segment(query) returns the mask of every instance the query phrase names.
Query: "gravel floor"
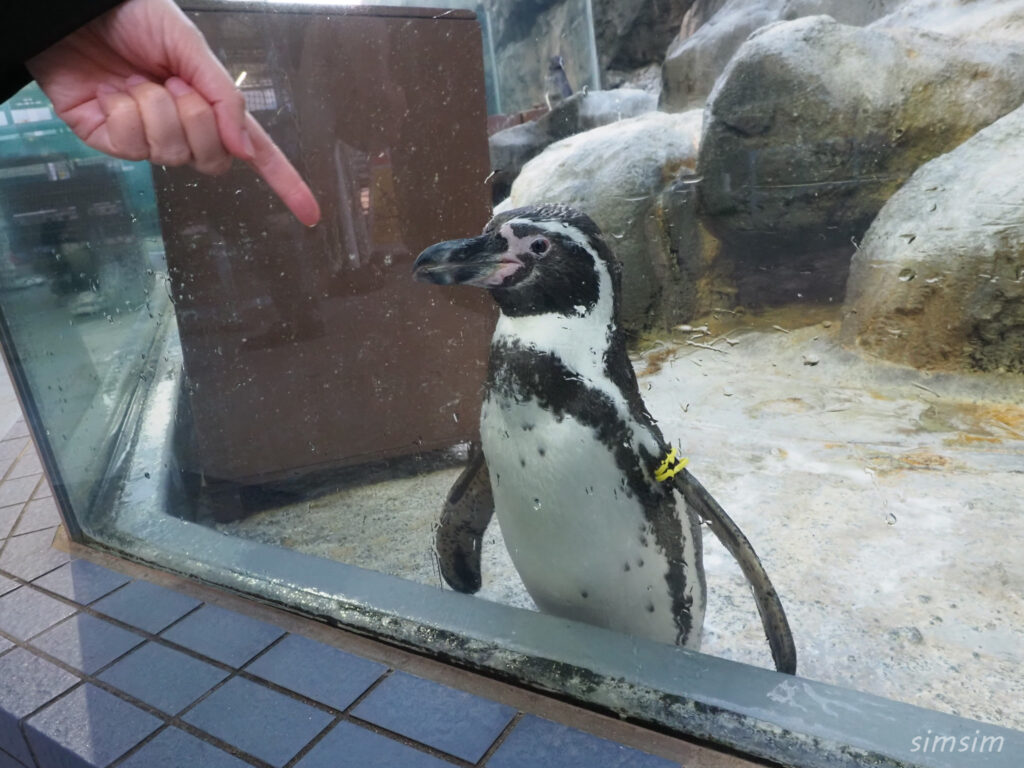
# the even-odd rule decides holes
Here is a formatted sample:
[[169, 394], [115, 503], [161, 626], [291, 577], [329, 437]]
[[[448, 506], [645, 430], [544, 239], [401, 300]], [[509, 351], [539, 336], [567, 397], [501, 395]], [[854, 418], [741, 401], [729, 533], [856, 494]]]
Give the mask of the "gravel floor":
[[[756, 547], [785, 602], [799, 650], [801, 675], [1009, 727], [1024, 729], [1024, 563], [1012, 543], [1024, 540], [1024, 408], [1019, 377], [932, 375], [860, 358], [835, 344], [836, 316], [801, 328], [792, 316], [763, 317], [711, 319], [709, 336], [683, 333], [649, 343], [635, 361], [645, 399], [667, 437], [679, 443], [694, 472], [738, 522]], [[266, 512], [220, 528], [235, 534], [441, 586], [431, 547], [432, 525], [458, 469], [448, 469], [351, 489], [302, 504]], [[707, 533], [705, 560], [710, 595], [703, 651], [756, 665], [771, 665], [750, 593], [736, 565]], [[485, 585], [478, 597], [526, 608], [533, 607], [504, 549], [496, 523], [485, 537]], [[718, 352], [691, 345], [688, 341], [713, 345]]]

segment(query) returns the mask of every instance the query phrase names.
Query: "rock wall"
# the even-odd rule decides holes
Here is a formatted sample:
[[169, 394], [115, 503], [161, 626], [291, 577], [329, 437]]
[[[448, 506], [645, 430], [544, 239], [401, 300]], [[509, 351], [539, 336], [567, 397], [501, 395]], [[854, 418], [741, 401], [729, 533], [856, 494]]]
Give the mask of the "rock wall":
[[852, 264], [841, 335], [845, 343], [892, 361], [930, 369], [1001, 370], [1024, 373], [1024, 106], [993, 124], [954, 150], [924, 165], [886, 204], [870, 228]]
[[804, 300], [841, 301], [850, 255], [878, 211], [921, 164], [951, 149], [1024, 102], [1024, 46], [997, 43], [964, 41], [933, 33], [901, 29], [862, 28], [839, 24], [824, 15], [771, 25], [753, 34], [732, 59], [708, 100], [698, 166], [703, 220], [735, 261], [739, 302], [750, 304]]
[[751, 33], [769, 24], [814, 15], [828, 15], [846, 25], [927, 30], [966, 39], [1018, 42], [1024, 40], [1024, 0], [697, 0], [684, 17], [677, 36], [668, 47], [663, 68], [662, 109], [674, 111], [696, 108], [702, 104], [732, 57]]
[[673, 112], [700, 107], [711, 92], [716, 81], [739, 48], [754, 31], [772, 23], [814, 15], [826, 14], [845, 24], [863, 25], [881, 17], [898, 7], [901, 0], [742, 0], [712, 0], [694, 6], [681, 28], [680, 33], [668, 48], [663, 65], [662, 108]]

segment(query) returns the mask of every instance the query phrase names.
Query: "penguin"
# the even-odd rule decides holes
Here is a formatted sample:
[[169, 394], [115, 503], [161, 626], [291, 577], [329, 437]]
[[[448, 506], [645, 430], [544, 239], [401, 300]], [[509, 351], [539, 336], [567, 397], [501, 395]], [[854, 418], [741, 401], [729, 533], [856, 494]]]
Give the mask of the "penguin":
[[573, 95], [573, 89], [569, 81], [565, 66], [564, 58], [560, 55], [554, 55], [549, 58], [547, 73], [545, 80], [545, 102], [549, 111], [558, 103]]
[[501, 310], [492, 337], [480, 422], [480, 442], [447, 497], [435, 537], [443, 577], [456, 590], [471, 593], [480, 589], [480, 543], [491, 516], [496, 514], [509, 554], [531, 598], [543, 612], [695, 650], [699, 648], [707, 595], [702, 559], [702, 521], [708, 522], [750, 579], [777, 669], [795, 674], [796, 652], [782, 605], [754, 551], [737, 526], [690, 473], [666, 440], [643, 402], [627, 353], [626, 337], [619, 320], [621, 268], [594, 222], [583, 213], [565, 205], [545, 204], [496, 214], [479, 237], [437, 243], [423, 251], [414, 262], [413, 278], [433, 284], [474, 286], [487, 289]]

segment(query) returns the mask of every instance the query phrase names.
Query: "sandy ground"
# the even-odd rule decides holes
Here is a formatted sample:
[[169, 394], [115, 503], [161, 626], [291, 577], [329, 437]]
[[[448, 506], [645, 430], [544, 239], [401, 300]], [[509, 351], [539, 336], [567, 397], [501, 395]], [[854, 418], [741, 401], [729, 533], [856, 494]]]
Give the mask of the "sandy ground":
[[[722, 503], [753, 542], [784, 601], [797, 642], [801, 675], [1021, 730], [1024, 726], [1024, 563], [1017, 548], [1024, 535], [1024, 392], [1020, 377], [933, 375], [862, 359], [835, 344], [838, 316], [824, 313], [802, 328], [784, 314], [753, 319], [729, 315], [709, 319], [710, 333], [675, 333], [670, 339], [648, 340], [635, 363], [647, 404], [665, 433], [691, 459], [690, 469]], [[458, 471], [452, 469], [361, 487], [218, 527], [230, 533], [442, 586], [429, 542], [441, 501]], [[737, 567], [709, 533], [705, 534], [705, 564], [710, 594], [703, 651], [764, 667], [771, 663], [750, 593]], [[533, 607], [504, 549], [496, 523], [485, 538], [485, 585], [478, 597], [527, 608]]]

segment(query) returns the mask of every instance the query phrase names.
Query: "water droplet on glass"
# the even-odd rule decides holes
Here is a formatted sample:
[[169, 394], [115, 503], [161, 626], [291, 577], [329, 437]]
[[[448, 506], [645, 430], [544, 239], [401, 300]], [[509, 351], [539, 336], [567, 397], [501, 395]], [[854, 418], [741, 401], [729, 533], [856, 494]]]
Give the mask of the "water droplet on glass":
[[897, 524], [897, 519], [895, 515], [891, 512], [887, 512], [885, 518], [886, 522], [889, 526], [893, 526]]
[[541, 500], [538, 498], [534, 498], [533, 501], [533, 508], [535, 511], [539, 511], [541, 509], [542, 505]]
[[916, 273], [911, 268], [905, 268], [899, 273], [898, 277], [899, 281], [908, 282], [912, 280], [916, 277]]

